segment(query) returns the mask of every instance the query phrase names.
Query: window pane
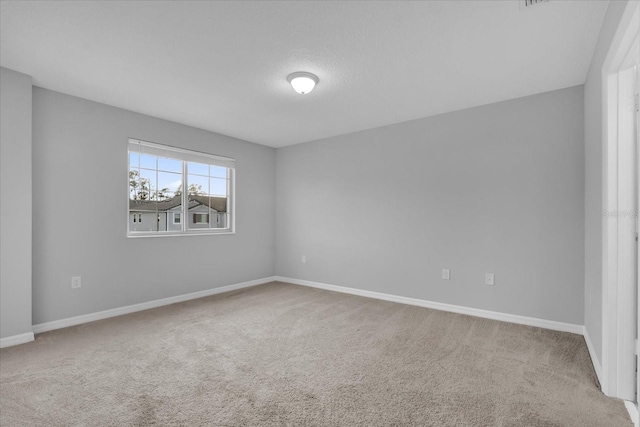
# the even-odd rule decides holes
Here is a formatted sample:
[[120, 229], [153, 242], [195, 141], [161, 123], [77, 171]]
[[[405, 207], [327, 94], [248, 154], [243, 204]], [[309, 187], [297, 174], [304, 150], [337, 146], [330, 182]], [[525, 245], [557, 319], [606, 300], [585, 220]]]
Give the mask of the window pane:
[[227, 200], [229, 200], [225, 197], [219, 197], [213, 196], [209, 198], [209, 205], [211, 209], [212, 210], [216, 212], [227, 212]]
[[139, 184], [137, 189], [138, 199], [141, 200], [151, 200], [157, 188], [156, 177], [156, 170], [150, 170], [140, 169], [140, 175]]
[[209, 165], [205, 164], [190, 162], [188, 162], [188, 173], [191, 174], [195, 174], [207, 176], [209, 175]]
[[212, 217], [211, 224], [211, 228], [227, 228], [227, 214], [223, 212], [218, 212], [220, 213], [214, 213]]
[[129, 204], [129, 231], [158, 231], [158, 221], [157, 204], [155, 201], [141, 200], [130, 200]]
[[144, 154], [140, 154], [139, 156], [140, 160], [140, 168], [156, 169], [157, 165], [157, 157]]
[[138, 200], [138, 192], [140, 184], [140, 173], [139, 169], [131, 168], [129, 172], [129, 200]]
[[209, 178], [197, 175], [188, 175], [188, 194], [196, 194], [205, 195], [209, 193]]
[[176, 215], [180, 216], [182, 209], [182, 195], [171, 192], [164, 193], [165, 198], [161, 201], [158, 202], [158, 211], [160, 219], [159, 230], [162, 231], [182, 231], [182, 226], [180, 221], [175, 221]]
[[173, 172], [182, 173], [182, 161], [180, 160], [168, 158], [158, 157], [158, 170]]
[[130, 169], [129, 174], [129, 198], [135, 200], [149, 200], [152, 198], [155, 187], [155, 172], [153, 171], [134, 169]]
[[130, 152], [129, 155], [129, 162], [130, 168], [139, 168], [139, 154], [135, 152]]
[[211, 216], [210, 223], [210, 228], [227, 228], [227, 203], [228, 199], [225, 197], [210, 197], [209, 202]]
[[209, 199], [207, 196], [199, 195], [189, 195], [188, 218], [188, 229], [205, 229], [209, 228]]
[[211, 165], [210, 168], [210, 176], [212, 177], [223, 178], [227, 179], [227, 168], [216, 166]]
[[158, 191], [159, 195], [170, 192], [175, 193], [181, 191], [182, 181], [182, 173], [158, 172]]
[[210, 178], [209, 194], [219, 196], [227, 196], [227, 180], [219, 178]]

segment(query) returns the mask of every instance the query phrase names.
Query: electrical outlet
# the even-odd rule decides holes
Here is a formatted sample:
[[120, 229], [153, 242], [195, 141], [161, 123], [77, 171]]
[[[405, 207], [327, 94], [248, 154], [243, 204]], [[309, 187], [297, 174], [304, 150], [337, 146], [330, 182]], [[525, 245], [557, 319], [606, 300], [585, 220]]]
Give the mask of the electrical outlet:
[[80, 288], [82, 286], [81, 283], [81, 276], [73, 276], [71, 279], [71, 288], [74, 289]]
[[495, 275], [492, 273], [486, 273], [485, 276], [485, 284], [488, 285], [492, 286], [495, 285]]
[[443, 269], [442, 272], [442, 279], [445, 280], [450, 280], [450, 270], [448, 269]]
[[301, 263], [306, 264], [307, 261], [306, 256], [307, 255], [302, 255], [301, 258]]

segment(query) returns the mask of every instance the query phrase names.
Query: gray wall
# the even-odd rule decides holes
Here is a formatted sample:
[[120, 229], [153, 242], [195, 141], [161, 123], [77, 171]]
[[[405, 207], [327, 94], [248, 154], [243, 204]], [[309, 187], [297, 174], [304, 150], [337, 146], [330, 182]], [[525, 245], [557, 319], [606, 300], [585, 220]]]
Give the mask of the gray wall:
[[0, 338], [31, 332], [32, 320], [32, 216], [31, 212], [32, 198], [32, 147], [31, 143], [32, 123], [32, 77], [0, 67], [0, 236]]
[[602, 134], [603, 129], [602, 116], [602, 68], [616, 31], [628, 2], [623, 0], [610, 3], [602, 26], [584, 87], [585, 115], [585, 290], [585, 309], [584, 324], [598, 358], [602, 362], [602, 342], [603, 242], [603, 152], [604, 148]]
[[[275, 206], [275, 150], [270, 148], [35, 87], [33, 93], [33, 320], [35, 324], [271, 276], [275, 265]], [[129, 137], [236, 158], [236, 234], [150, 238], [127, 238], [127, 141]], [[82, 276], [82, 288], [72, 290], [69, 280], [76, 275]]]
[[[584, 314], [584, 198], [583, 87], [580, 86], [284, 148], [277, 151], [276, 187], [277, 191], [277, 275], [289, 277], [582, 325]], [[496, 273], [495, 287], [484, 285], [484, 272]], [[451, 268], [451, 281], [441, 281], [441, 268]], [[301, 254], [307, 255], [307, 264], [300, 263]]]

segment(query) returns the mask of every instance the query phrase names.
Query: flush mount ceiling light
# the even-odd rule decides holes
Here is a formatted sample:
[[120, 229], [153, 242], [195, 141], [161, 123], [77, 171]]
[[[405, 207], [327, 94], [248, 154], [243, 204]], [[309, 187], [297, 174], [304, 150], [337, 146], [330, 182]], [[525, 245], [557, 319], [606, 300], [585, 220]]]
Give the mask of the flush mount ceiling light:
[[312, 91], [319, 80], [318, 77], [313, 74], [306, 72], [296, 72], [289, 75], [287, 79], [295, 91], [300, 94], [307, 94]]

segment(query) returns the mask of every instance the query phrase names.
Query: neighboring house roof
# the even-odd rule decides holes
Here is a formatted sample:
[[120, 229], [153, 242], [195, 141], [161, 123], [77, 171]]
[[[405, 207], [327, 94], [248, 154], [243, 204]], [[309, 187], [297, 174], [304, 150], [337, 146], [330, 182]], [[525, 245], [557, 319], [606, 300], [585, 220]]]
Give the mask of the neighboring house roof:
[[[208, 205], [212, 209], [218, 212], [227, 212], [227, 198], [225, 197], [204, 196], [200, 195], [190, 195], [189, 197], [190, 201], [196, 201], [200, 205]], [[199, 205], [195, 205], [188, 208], [191, 209]]]
[[[129, 210], [132, 212], [145, 212], [168, 211], [181, 205], [182, 201], [181, 196], [175, 196], [175, 197], [161, 201], [135, 200], [129, 200]], [[189, 195], [189, 208], [190, 210], [199, 206], [207, 206], [218, 212], [227, 212], [227, 198], [223, 197], [217, 197], [202, 195]]]

